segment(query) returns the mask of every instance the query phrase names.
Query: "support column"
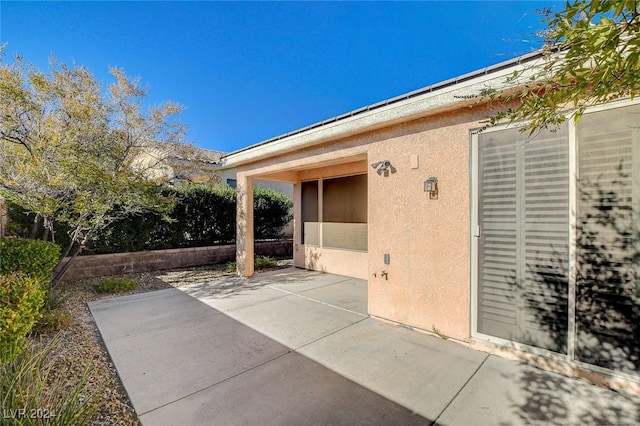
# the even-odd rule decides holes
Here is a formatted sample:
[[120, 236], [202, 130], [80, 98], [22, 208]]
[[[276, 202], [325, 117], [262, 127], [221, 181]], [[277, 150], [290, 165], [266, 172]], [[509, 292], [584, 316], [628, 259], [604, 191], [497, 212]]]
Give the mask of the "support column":
[[297, 181], [294, 185], [293, 190], [293, 213], [294, 235], [294, 239], [293, 256], [294, 266], [301, 268], [305, 268], [305, 254], [303, 242], [304, 226], [304, 222], [302, 218], [302, 197], [301, 182]]
[[254, 208], [253, 185], [253, 178], [241, 173], [237, 173], [237, 228], [236, 243], [237, 251], [236, 262], [238, 275], [249, 277], [254, 274]]

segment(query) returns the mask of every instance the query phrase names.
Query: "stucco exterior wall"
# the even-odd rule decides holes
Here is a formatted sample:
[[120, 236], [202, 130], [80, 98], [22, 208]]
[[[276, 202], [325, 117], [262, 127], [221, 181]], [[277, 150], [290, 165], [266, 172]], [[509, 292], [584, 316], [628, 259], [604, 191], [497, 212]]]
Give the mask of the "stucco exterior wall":
[[[298, 266], [362, 278], [365, 270], [369, 291], [369, 313], [374, 316], [429, 331], [435, 331], [460, 340], [470, 340], [470, 203], [469, 148], [470, 130], [481, 126], [486, 112], [465, 107], [455, 112], [444, 113], [341, 139], [240, 166], [241, 174], [265, 179], [272, 175], [294, 182], [294, 262]], [[355, 174], [365, 171], [368, 175], [368, 253], [312, 248], [301, 245], [300, 181]], [[438, 177], [438, 199], [432, 199], [424, 191], [424, 182], [431, 176]], [[386, 159], [393, 165], [389, 173], [380, 175], [369, 164]], [[389, 254], [390, 264], [384, 264], [384, 254]]]
[[[376, 316], [467, 341], [470, 336], [469, 186], [469, 129], [479, 125], [471, 116], [449, 114], [406, 125], [384, 140], [371, 145], [368, 150], [369, 162], [389, 160], [396, 171], [381, 177], [371, 169], [369, 178], [369, 314]], [[431, 175], [438, 179], [438, 198], [433, 200], [424, 190], [424, 183]], [[384, 254], [391, 256], [389, 265], [384, 264]], [[387, 279], [380, 273], [387, 270]]]
[[306, 246], [304, 249], [304, 256], [299, 256], [298, 260], [303, 263], [295, 265], [307, 269], [347, 276], [366, 280], [368, 276], [368, 254], [365, 252], [342, 250]]
[[[317, 180], [332, 177], [367, 173], [367, 165], [365, 160], [347, 156], [344, 160], [349, 162], [333, 165], [316, 167], [299, 171], [297, 175], [299, 179], [294, 191], [294, 223], [300, 225], [294, 227], [294, 264], [298, 267], [364, 279], [368, 278], [368, 254], [364, 252], [345, 250], [340, 250], [302, 245], [302, 228], [301, 211], [295, 207], [301, 206], [301, 195], [299, 182], [310, 180]], [[322, 197], [319, 197], [319, 212], [323, 211]]]

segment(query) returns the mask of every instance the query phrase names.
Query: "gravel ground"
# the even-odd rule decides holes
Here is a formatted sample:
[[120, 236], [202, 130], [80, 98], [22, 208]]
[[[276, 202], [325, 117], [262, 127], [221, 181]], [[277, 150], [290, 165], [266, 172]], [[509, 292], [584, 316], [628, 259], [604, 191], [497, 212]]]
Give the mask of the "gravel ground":
[[[59, 343], [52, 353], [49, 361], [67, 369], [69, 383], [79, 380], [86, 368], [91, 370], [84, 392], [95, 393], [102, 405], [90, 424], [95, 426], [116, 425], [120, 426], [141, 425], [123, 388], [101, 338], [93, 317], [88, 308], [87, 303], [92, 301], [173, 287], [177, 287], [210, 280], [235, 274], [227, 272], [225, 265], [212, 265], [212, 266], [178, 270], [123, 275], [136, 281], [138, 285], [136, 289], [115, 294], [102, 294], [94, 292], [93, 287], [105, 278], [97, 278], [59, 284], [67, 295], [62, 306], [62, 311], [69, 314], [72, 320], [71, 324], [58, 333]], [[38, 338], [43, 342], [50, 341], [54, 334], [43, 334], [34, 336], [34, 345]], [[279, 267], [289, 266], [291, 262], [279, 262]]]

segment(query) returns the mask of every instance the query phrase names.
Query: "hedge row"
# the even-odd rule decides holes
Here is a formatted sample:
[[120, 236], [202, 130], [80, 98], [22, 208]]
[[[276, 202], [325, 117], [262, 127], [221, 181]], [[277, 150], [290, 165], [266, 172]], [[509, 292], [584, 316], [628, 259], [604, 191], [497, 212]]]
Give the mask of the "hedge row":
[[[206, 185], [193, 185], [180, 188], [169, 188], [165, 190], [178, 200], [168, 218], [154, 212], [133, 215], [117, 222], [95, 235], [88, 245], [85, 254], [101, 254], [190, 247], [197, 247], [231, 243], [235, 241], [236, 229], [236, 189], [228, 187], [214, 187]], [[287, 196], [270, 189], [254, 188], [254, 219], [256, 239], [277, 239], [282, 237], [285, 226], [290, 222], [292, 202]], [[34, 219], [13, 205], [8, 212], [18, 234], [26, 236]], [[63, 230], [56, 230], [56, 241], [64, 245]]]

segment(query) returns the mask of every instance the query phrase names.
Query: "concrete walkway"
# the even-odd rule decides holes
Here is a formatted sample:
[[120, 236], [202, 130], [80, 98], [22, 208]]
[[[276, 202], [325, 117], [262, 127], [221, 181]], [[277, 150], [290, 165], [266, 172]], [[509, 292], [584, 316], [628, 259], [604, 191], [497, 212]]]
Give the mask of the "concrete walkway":
[[118, 373], [143, 425], [398, 425], [426, 424], [459, 425], [581, 424], [640, 424], [640, 401], [586, 383], [467, 348], [458, 344], [368, 318], [365, 281], [291, 268], [258, 275], [251, 279], [236, 278], [99, 301], [89, 304]]

